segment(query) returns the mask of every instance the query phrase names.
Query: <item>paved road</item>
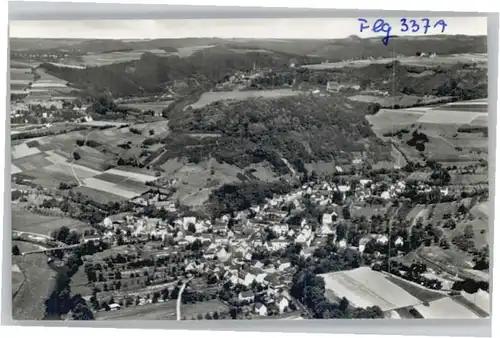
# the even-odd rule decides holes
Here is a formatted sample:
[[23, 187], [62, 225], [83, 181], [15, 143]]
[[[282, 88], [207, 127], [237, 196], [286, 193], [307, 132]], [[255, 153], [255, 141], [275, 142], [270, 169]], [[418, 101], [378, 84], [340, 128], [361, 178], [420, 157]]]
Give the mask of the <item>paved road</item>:
[[194, 277], [191, 277], [182, 285], [177, 298], [176, 313], [177, 311], [177, 320], [180, 321], [182, 317], [181, 316], [181, 310], [180, 310], [182, 294], [183, 294], [184, 290], [187, 285], [193, 278]]

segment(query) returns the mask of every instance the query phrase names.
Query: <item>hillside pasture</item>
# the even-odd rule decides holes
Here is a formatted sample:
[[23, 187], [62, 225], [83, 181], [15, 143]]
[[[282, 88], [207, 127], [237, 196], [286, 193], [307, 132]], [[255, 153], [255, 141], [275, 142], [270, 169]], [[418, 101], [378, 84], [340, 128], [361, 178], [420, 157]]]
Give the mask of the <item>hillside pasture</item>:
[[[48, 298], [54, 287], [54, 278], [57, 273], [48, 266], [45, 255], [29, 255], [27, 256], [12, 256], [13, 264], [17, 265], [20, 271], [24, 276], [24, 280], [18, 291], [12, 301], [12, 318], [15, 320], [39, 320], [43, 319], [45, 312], [44, 300]], [[22, 252], [40, 249], [39, 246], [30, 243], [19, 241], [13, 241], [12, 245], [17, 245]]]
[[[88, 187], [92, 189], [107, 192], [124, 198], [129, 199], [136, 197], [142, 193], [142, 192], [138, 192], [124, 189], [121, 185], [111, 183], [106, 181], [95, 178], [87, 178], [83, 180], [83, 184]], [[143, 192], [147, 191], [147, 185]]]
[[18, 210], [14, 209], [12, 212], [12, 229], [15, 230], [36, 233], [43, 235], [50, 236], [51, 232], [58, 229], [63, 226], [65, 226], [73, 230], [80, 231], [89, 227], [88, 225], [80, 221], [73, 219], [42, 215], [23, 210]]
[[113, 64], [114, 63], [120, 63], [132, 61], [139, 60], [144, 53], [148, 52], [162, 56], [168, 56], [169, 54], [162, 50], [155, 49], [153, 50], [142, 50], [120, 51], [105, 53], [91, 53], [87, 54], [82, 57], [84, 65], [88, 67], [95, 67]]
[[277, 89], [273, 90], [259, 90], [237, 91], [204, 92], [198, 100], [198, 101], [189, 106], [194, 109], [199, 109], [218, 101], [231, 100], [245, 100], [251, 98], [276, 98], [280, 97], [293, 96], [304, 93], [300, 91], [295, 91], [291, 89]]
[[382, 109], [374, 115], [366, 115], [365, 117], [368, 121], [373, 127], [374, 131], [381, 136], [383, 133], [396, 131], [405, 127], [408, 127], [417, 122], [423, 115], [423, 113], [415, 111], [384, 109]]

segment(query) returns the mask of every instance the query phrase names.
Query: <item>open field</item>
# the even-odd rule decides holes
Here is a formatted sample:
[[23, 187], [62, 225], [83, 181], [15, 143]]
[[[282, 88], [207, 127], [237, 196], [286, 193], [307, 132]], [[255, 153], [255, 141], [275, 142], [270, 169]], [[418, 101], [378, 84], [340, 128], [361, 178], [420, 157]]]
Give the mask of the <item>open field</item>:
[[17, 264], [13, 264], [15, 265], [12, 265], [12, 293], [13, 297], [18, 292], [25, 280], [25, 276], [24, 275]]
[[90, 67], [107, 65], [111, 64], [116, 63], [126, 62], [140, 59], [141, 55], [147, 52], [155, 54], [161, 56], [168, 56], [169, 54], [162, 50], [156, 49], [152, 50], [136, 50], [126, 51], [120, 52], [120, 51], [105, 53], [94, 53], [85, 55], [82, 57], [83, 61], [83, 65]]
[[338, 297], [345, 297], [356, 307], [365, 307], [377, 305], [384, 311], [420, 304], [422, 302], [409, 292], [390, 281], [383, 273], [374, 271], [367, 267], [363, 267], [352, 270], [331, 273], [319, 275], [325, 279], [325, 286], [328, 291], [332, 292]]
[[216, 92], [207, 92], [203, 93], [197, 102], [190, 106], [194, 109], [199, 109], [204, 107], [214, 102], [225, 100], [243, 100], [251, 98], [276, 98], [281, 97], [298, 95], [304, 93], [300, 91], [295, 91], [291, 89], [277, 89], [275, 90], [266, 90], [258, 91], [260, 90], [238, 91]]
[[403, 279], [396, 276], [391, 275], [387, 274], [386, 277], [393, 283], [399, 287], [403, 289], [418, 299], [422, 302], [428, 302], [445, 297], [447, 293], [431, 290], [426, 288], [420, 285]]
[[215, 311], [220, 312], [218, 313], [228, 311], [228, 307], [224, 304], [218, 300], [208, 300], [210, 301], [198, 302], [194, 304], [190, 303], [186, 304], [181, 304], [181, 315], [189, 319], [193, 316], [200, 314], [204, 315], [209, 312], [212, 313]]
[[26, 143], [22, 143], [11, 148], [11, 155], [13, 159], [17, 159], [32, 155], [39, 154], [40, 150], [38, 148], [34, 147], [29, 147]]
[[93, 199], [94, 200], [99, 203], [108, 204], [106, 203], [117, 201], [123, 201], [127, 200], [127, 198], [120, 196], [112, 194], [106, 191], [97, 190], [86, 186], [81, 186], [73, 188], [73, 191], [81, 193], [83, 195]]
[[[52, 291], [54, 284], [53, 279], [57, 273], [48, 266], [45, 255], [30, 255], [28, 256], [13, 256], [13, 264], [16, 264], [24, 275], [25, 279], [12, 301], [12, 316], [14, 320], [39, 320], [44, 317], [45, 309], [44, 301], [49, 296]], [[39, 248], [38, 246], [30, 243], [18, 241], [13, 241], [13, 245], [17, 245], [20, 248], [21, 252], [26, 251], [35, 250]]]
[[429, 267], [434, 268], [428, 264], [431, 262], [439, 267], [441, 267], [450, 272], [456, 273], [457, 269], [464, 272], [464, 269], [472, 269], [474, 264], [472, 261], [472, 257], [470, 257], [465, 253], [457, 250], [449, 249], [445, 251], [441, 248], [436, 246], [429, 247], [423, 247], [417, 251], [418, 257], [425, 259], [425, 262]]
[[75, 219], [67, 218], [54, 217], [42, 215], [20, 210], [12, 210], [12, 229], [15, 230], [37, 233], [50, 236], [52, 231], [58, 229], [62, 226], [65, 226], [74, 230], [81, 230], [89, 228], [89, 225]]
[[[450, 65], [456, 64], [457, 62], [466, 63], [477, 63], [487, 68], [487, 54], [458, 54], [456, 55], [452, 55], [429, 57], [398, 57], [397, 59], [401, 64], [417, 66], [427, 66]], [[391, 63], [395, 60], [391, 58], [378, 58], [380, 59], [366, 60], [344, 61], [340, 62], [305, 65], [301, 67], [318, 70], [333, 69], [348, 67], [353, 67], [360, 68], [365, 67], [371, 64], [386, 64]]]
[[[461, 164], [482, 159], [487, 159], [488, 139], [482, 132], [478, 133], [458, 132], [460, 127], [469, 125], [477, 120], [480, 125], [487, 117], [486, 113], [461, 110], [448, 110], [440, 108], [446, 106], [455, 107], [451, 105], [440, 105], [440, 106], [425, 110], [419, 109], [381, 109], [377, 114], [366, 116], [376, 134], [381, 138], [385, 134], [405, 129], [409, 132], [391, 138], [411, 161], [422, 161], [422, 156], [449, 165], [461, 166]], [[406, 143], [412, 138], [412, 133], [416, 130], [425, 134], [429, 141], [425, 143], [423, 151], [419, 151], [414, 146], [410, 146]], [[483, 101], [463, 101], [452, 103], [457, 107], [461, 105], [466, 106], [475, 105], [480, 107]]]
[[460, 304], [450, 297], [447, 297], [430, 302], [428, 306], [423, 304], [413, 307], [426, 319], [476, 319], [480, 317], [472, 311]]
[[147, 304], [140, 306], [132, 306], [115, 311], [101, 311], [96, 314], [96, 319], [99, 320], [163, 320], [167, 319], [174, 320], [176, 319], [176, 300], [168, 300], [167, 302], [154, 304]]
[[418, 119], [417, 123], [442, 124], [449, 124], [460, 125], [469, 123], [479, 116], [485, 113], [480, 113], [471, 111], [451, 110], [434, 109], [426, 112], [423, 116]]

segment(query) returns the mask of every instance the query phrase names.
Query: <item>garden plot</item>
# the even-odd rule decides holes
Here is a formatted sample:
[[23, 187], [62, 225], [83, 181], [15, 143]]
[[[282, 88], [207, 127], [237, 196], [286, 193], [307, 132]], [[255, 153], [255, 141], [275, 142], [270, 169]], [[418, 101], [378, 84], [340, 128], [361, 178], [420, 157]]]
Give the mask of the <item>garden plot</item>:
[[353, 306], [365, 308], [371, 306], [379, 306], [383, 311], [387, 311], [399, 308], [417, 305], [421, 303], [421, 301], [400, 287], [388, 280], [386, 276], [380, 272], [374, 271], [367, 267], [363, 267], [352, 270], [330, 273], [319, 275], [325, 279], [325, 289], [332, 291], [338, 298], [346, 297]]
[[425, 319], [476, 319], [480, 317], [472, 311], [457, 302], [450, 297], [446, 297], [429, 303], [429, 305], [418, 305], [414, 307]]

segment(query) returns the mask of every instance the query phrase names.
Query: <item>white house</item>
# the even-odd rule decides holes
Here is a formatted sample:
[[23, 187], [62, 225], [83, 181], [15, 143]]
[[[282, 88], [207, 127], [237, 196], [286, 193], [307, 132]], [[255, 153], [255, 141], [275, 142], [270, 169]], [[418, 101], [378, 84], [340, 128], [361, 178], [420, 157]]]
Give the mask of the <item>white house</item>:
[[260, 316], [267, 316], [267, 308], [264, 304], [260, 303], [256, 303], [258, 304], [255, 304], [255, 313], [256, 313]]
[[116, 311], [120, 309], [121, 307], [120, 305], [116, 303], [111, 303], [113, 304], [109, 304], [110, 311]]
[[287, 262], [280, 264], [278, 268], [279, 271], [285, 271], [285, 270], [290, 268], [291, 267], [291, 263], [290, 262]]
[[382, 245], [386, 245], [388, 243], [389, 239], [388, 240], [387, 236], [383, 235], [377, 238], [377, 243]]
[[277, 301], [276, 303], [279, 309], [280, 314], [281, 313], [285, 312], [285, 311], [289, 306], [289, 301], [286, 297], [282, 296], [279, 296]]
[[345, 249], [347, 247], [347, 243], [345, 239], [343, 239], [339, 241], [338, 244], [337, 244], [340, 249]]
[[381, 193], [381, 198], [385, 199], [387, 200], [391, 198], [391, 195], [389, 191], [385, 191]]
[[251, 291], [243, 291], [245, 292], [240, 292], [238, 296], [238, 300], [240, 301], [244, 301], [253, 302], [255, 297], [254, 293]]
[[241, 284], [248, 286], [252, 284], [252, 283], [256, 278], [256, 276], [255, 275], [251, 273], [246, 273], [248, 274], [245, 274], [244, 278], [241, 279]]
[[265, 284], [265, 277], [269, 274], [265, 273], [260, 273], [256, 276], [255, 281], [261, 284]]
[[404, 243], [404, 241], [402, 237], [398, 236], [394, 243], [397, 246], [402, 246]]
[[231, 256], [231, 254], [226, 251], [225, 248], [222, 248], [216, 255], [219, 260], [223, 262], [227, 261]]
[[322, 224], [324, 225], [328, 225], [333, 223], [337, 217], [338, 215], [334, 212], [330, 213], [324, 213], [322, 217]]
[[184, 229], [187, 230], [190, 223], [195, 224], [196, 224], [196, 217], [184, 217], [182, 220], [182, 224]]

